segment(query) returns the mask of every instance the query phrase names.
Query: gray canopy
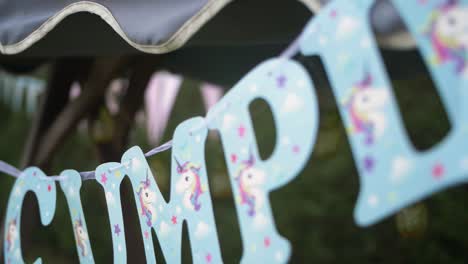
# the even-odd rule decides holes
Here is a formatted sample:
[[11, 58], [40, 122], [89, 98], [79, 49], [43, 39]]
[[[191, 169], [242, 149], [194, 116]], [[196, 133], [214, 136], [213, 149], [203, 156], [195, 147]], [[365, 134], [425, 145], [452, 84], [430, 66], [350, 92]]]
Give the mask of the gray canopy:
[[[311, 16], [311, 10], [317, 9], [326, 1], [310, 0], [285, 0], [281, 1], [259, 0], [148, 0], [104, 0], [88, 1], [66, 0], [43, 0], [39, 2], [27, 0], [0, 0], [0, 54], [18, 54], [32, 47], [36, 48], [26, 54], [46, 56], [112, 54], [130, 53], [138, 51], [158, 54], [170, 52], [182, 46], [189, 40], [189, 45], [213, 46], [232, 45], [283, 44], [291, 40], [300, 30]], [[389, 28], [385, 22], [376, 21], [375, 25], [378, 33], [386, 33], [385, 41], [393, 45], [405, 46], [409, 44], [399, 38], [395, 41], [395, 34], [389, 38], [387, 33], [398, 33], [401, 28]], [[374, 12], [381, 17], [382, 10], [384, 10], [388, 21], [394, 24], [395, 16], [387, 1], [376, 1], [384, 7]], [[116, 40], [117, 35], [126, 42]], [[90, 12], [95, 15], [85, 15]], [[194, 36], [201, 29], [200, 33]]]

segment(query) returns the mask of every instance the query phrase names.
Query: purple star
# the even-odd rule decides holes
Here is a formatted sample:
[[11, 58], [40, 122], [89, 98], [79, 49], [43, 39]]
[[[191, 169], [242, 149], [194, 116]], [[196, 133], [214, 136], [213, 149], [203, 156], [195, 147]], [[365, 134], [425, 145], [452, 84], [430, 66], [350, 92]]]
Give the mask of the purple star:
[[118, 237], [120, 233], [121, 231], [121, 230], [118, 224], [117, 224], [115, 225], [114, 226], [114, 232]]
[[369, 172], [374, 168], [375, 162], [373, 158], [369, 156], [366, 156], [364, 159], [364, 169]]
[[276, 79], [277, 85], [279, 88], [283, 88], [286, 83], [287, 79], [284, 75], [279, 75]]

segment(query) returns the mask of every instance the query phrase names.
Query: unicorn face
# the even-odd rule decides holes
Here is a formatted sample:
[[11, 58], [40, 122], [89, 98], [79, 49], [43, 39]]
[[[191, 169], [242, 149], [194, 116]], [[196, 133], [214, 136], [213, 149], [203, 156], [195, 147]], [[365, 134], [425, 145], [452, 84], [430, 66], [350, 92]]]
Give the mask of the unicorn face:
[[8, 230], [9, 236], [12, 238], [16, 238], [18, 234], [18, 232], [16, 224], [14, 221], [13, 221], [9, 223]]
[[77, 234], [77, 240], [84, 241], [88, 240], [88, 236], [84, 229], [81, 225], [77, 224], [75, 226], [76, 236]]
[[468, 46], [468, 20], [466, 19], [468, 16], [468, 8], [461, 8], [454, 7], [442, 12], [439, 16], [434, 25], [435, 29], [439, 36], [448, 42], [447, 44], [455, 46], [461, 45]]
[[247, 187], [251, 187], [260, 186], [264, 184], [266, 179], [266, 176], [264, 171], [260, 169], [253, 167], [248, 167], [241, 172], [240, 177], [241, 180], [243, 184]]
[[384, 89], [380, 89], [369, 87], [371, 88], [366, 88], [358, 91], [355, 95], [353, 102], [355, 109], [360, 112], [367, 112], [382, 108], [386, 102], [388, 98], [388, 93]]
[[181, 193], [193, 186], [195, 183], [197, 175], [191, 170], [188, 170], [180, 174], [182, 175], [180, 177], [180, 178], [176, 185], [176, 189], [177, 193]]
[[156, 198], [156, 193], [152, 191], [148, 188], [142, 188], [140, 194], [141, 200], [145, 206], [149, 206], [153, 204], [154, 203], [156, 203], [157, 197]]

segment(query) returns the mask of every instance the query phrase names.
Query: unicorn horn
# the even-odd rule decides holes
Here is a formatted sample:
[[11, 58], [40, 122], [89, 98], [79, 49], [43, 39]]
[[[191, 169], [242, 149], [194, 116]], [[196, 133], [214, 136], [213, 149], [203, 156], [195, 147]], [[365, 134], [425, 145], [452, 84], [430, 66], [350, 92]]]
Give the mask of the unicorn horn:
[[177, 171], [180, 173], [183, 169], [183, 168], [180, 163], [176, 157], [173, 158], [175, 159], [177, 166]]
[[249, 160], [248, 158], [247, 162], [249, 165], [253, 165], [255, 162], [255, 156], [253, 155], [252, 146], [250, 146], [249, 156]]
[[457, 4], [458, 0], [448, 0], [444, 6], [447, 7], [453, 6]]
[[361, 88], [366, 87], [370, 85], [372, 82], [372, 76], [369, 72], [369, 71], [366, 70], [365, 72], [365, 76], [364, 76], [363, 80], [360, 81], [358, 85], [360, 89]]

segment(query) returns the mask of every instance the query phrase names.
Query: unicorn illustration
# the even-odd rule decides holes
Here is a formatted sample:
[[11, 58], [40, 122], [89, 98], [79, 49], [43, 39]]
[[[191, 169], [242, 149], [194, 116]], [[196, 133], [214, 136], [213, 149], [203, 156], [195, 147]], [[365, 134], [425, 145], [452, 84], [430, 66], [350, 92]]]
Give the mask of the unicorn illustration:
[[81, 255], [85, 257], [88, 255], [87, 241], [89, 240], [88, 235], [85, 230], [83, 226], [81, 218], [77, 219], [79, 220], [75, 220], [74, 226], [74, 230], [77, 243], [81, 251]]
[[191, 210], [199, 211], [201, 207], [200, 197], [204, 192], [201, 183], [199, 173], [201, 167], [191, 162], [186, 162], [182, 164], [175, 158], [177, 165], [177, 173], [181, 176], [176, 184], [176, 192], [179, 194], [184, 193], [183, 199], [183, 203], [185, 207]]
[[429, 37], [435, 53], [431, 61], [437, 65], [449, 61], [453, 61], [455, 64], [456, 73], [459, 74], [468, 75], [468, 71], [466, 63], [466, 59], [468, 50], [468, 8], [459, 6], [458, 4], [458, 0], [446, 0], [446, 2], [439, 6], [431, 15], [427, 26], [423, 32]]
[[8, 252], [14, 251], [13, 250], [15, 246], [15, 243], [18, 238], [18, 234], [17, 223], [16, 219], [17, 218], [13, 219], [9, 222], [8, 227], [6, 240], [7, 244], [7, 248]]
[[152, 223], [154, 223], [156, 219], [156, 211], [154, 205], [156, 203], [157, 199], [156, 193], [150, 189], [150, 181], [148, 177], [148, 170], [146, 173], [146, 180], [141, 182], [138, 189], [137, 193], [138, 195], [141, 208], [141, 214], [147, 218], [147, 222], [148, 227], [152, 227]]
[[374, 140], [382, 135], [386, 126], [385, 114], [383, 113], [383, 109], [388, 99], [388, 93], [385, 89], [372, 86], [372, 77], [370, 73], [366, 73], [363, 79], [354, 85], [350, 96], [344, 101], [344, 105], [349, 113], [351, 124], [351, 132], [365, 135], [364, 142], [369, 145], [374, 143]]
[[263, 206], [265, 197], [264, 191], [260, 188], [265, 184], [266, 176], [264, 171], [255, 167], [256, 160], [254, 156], [251, 152], [248, 160], [242, 161], [239, 170], [235, 179], [237, 183], [240, 194], [240, 204], [249, 206], [247, 212], [250, 217], [254, 217], [257, 211]]

